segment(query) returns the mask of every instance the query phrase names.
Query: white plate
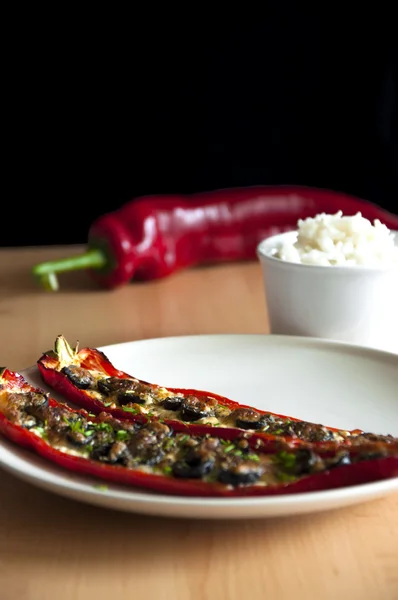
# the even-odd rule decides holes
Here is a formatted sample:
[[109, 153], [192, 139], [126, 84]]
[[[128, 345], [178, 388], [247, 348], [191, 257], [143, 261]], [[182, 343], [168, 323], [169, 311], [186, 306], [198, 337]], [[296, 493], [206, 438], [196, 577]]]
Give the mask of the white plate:
[[[140, 378], [167, 386], [192, 387], [215, 392], [268, 410], [348, 429], [356, 428], [398, 436], [398, 356], [384, 352], [315, 339], [265, 335], [206, 335], [145, 340], [101, 348], [117, 367]], [[184, 498], [151, 493], [111, 484], [105, 492], [95, 488], [97, 481], [62, 470], [2, 439], [0, 443], [0, 465], [17, 476], [44, 489], [81, 501], [114, 509], [162, 516], [223, 519], [230, 518], [274, 517], [331, 509], [378, 498], [398, 490], [398, 478], [335, 490], [275, 497], [230, 499]], [[32, 367], [23, 373], [31, 383], [43, 385]]]

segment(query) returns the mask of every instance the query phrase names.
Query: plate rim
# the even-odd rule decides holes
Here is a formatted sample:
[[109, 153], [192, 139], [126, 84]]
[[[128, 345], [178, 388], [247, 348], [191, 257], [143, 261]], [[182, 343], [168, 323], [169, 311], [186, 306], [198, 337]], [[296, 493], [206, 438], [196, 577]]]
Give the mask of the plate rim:
[[[386, 358], [391, 357], [393, 361], [398, 361], [398, 353], [388, 349], [378, 348], [350, 342], [312, 336], [306, 336], [264, 333], [228, 333], [224, 332], [215, 334], [211, 333], [205, 334], [180, 335], [143, 338], [121, 342], [115, 342], [110, 344], [96, 347], [106, 354], [107, 350], [128, 345], [144, 343], [158, 343], [164, 341], [177, 341], [187, 339], [226, 338], [261, 338], [264, 340], [274, 340], [280, 343], [284, 342], [293, 343], [301, 346], [321, 346], [332, 347], [343, 350], [344, 349], [350, 353], [355, 353], [377, 357], [378, 356]], [[31, 366], [24, 369], [25, 371], [33, 366]]]

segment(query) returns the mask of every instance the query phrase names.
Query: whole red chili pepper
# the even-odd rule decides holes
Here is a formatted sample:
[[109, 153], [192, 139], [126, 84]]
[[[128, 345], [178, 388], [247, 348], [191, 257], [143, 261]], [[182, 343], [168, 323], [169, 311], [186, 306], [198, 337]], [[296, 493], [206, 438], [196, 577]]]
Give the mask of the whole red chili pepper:
[[[161, 420], [178, 432], [201, 435], [211, 430], [214, 435], [227, 435], [237, 429], [249, 431], [254, 438], [265, 440], [273, 440], [277, 438], [296, 446], [304, 446], [310, 442], [326, 449], [342, 442], [354, 446], [369, 438], [391, 442], [398, 441], [391, 436], [381, 436], [365, 433], [359, 429], [348, 431], [311, 423], [307, 423], [293, 417], [289, 417], [250, 407], [213, 393], [196, 389], [165, 388], [157, 384], [145, 382], [117, 369], [102, 352], [94, 348], [83, 348], [78, 351], [73, 349], [61, 334], [56, 338], [54, 351], [45, 352], [37, 362], [38, 369], [44, 382], [72, 403], [96, 414], [104, 412], [116, 418], [133, 422], [145, 423], [149, 420]], [[146, 406], [140, 404], [139, 392], [145, 397], [148, 392], [155, 400], [160, 394], [159, 399]], [[210, 398], [211, 415], [203, 418], [193, 411], [205, 409]], [[194, 400], [188, 403], [191, 413], [185, 418], [183, 400], [189, 398]], [[131, 381], [132, 396], [119, 384]], [[122, 400], [117, 397], [118, 392], [124, 393]], [[176, 409], [175, 402], [182, 404]]]
[[42, 283], [45, 288], [54, 291], [58, 289], [57, 273], [80, 269], [88, 269], [96, 281], [105, 288], [115, 288], [133, 280], [148, 280], [165, 277], [181, 269], [197, 265], [230, 261], [255, 260], [258, 243], [269, 235], [295, 229], [298, 219], [312, 217], [321, 212], [333, 214], [340, 210], [348, 216], [359, 212], [369, 220], [380, 219], [389, 229], [398, 230], [398, 217], [371, 203], [341, 193], [304, 187], [253, 187], [221, 190], [184, 196], [149, 196], [135, 199], [125, 204], [119, 209], [96, 219], [89, 229], [87, 250], [84, 254], [66, 259], [42, 263], [33, 268], [33, 273]]
[[[345, 448], [321, 453], [291, 448], [276, 441], [262, 442], [261, 447], [250, 437], [243, 438], [241, 432], [229, 432], [227, 446], [212, 435], [200, 437], [184, 436], [168, 431], [164, 438], [160, 457], [174, 462], [163, 465], [147, 456], [141, 445], [145, 439], [149, 440], [147, 449], [151, 449], [151, 441], [157, 430], [152, 427], [149, 438], [145, 438], [145, 425], [140, 429], [127, 430], [124, 421], [96, 418], [81, 410], [75, 410], [46, 396], [42, 390], [28, 384], [21, 375], [2, 368], [0, 372], [0, 432], [15, 443], [31, 450], [67, 470], [92, 476], [104, 481], [110, 481], [176, 495], [193, 496], [261, 496], [298, 493], [342, 487], [396, 477], [398, 473], [398, 447], [381, 443], [366, 444], [354, 450]], [[184, 473], [192, 447], [203, 448], [214, 448], [216, 444], [221, 462], [217, 463], [217, 453], [213, 454], [213, 463], [199, 453], [197, 457], [206, 468], [198, 473], [198, 464], [191, 466], [191, 472]], [[112, 453], [122, 444], [121, 439], [133, 444], [132, 463], [118, 463]], [[248, 468], [258, 477], [252, 480], [233, 481], [235, 476], [247, 476]], [[237, 451], [238, 445], [242, 440], [250, 445], [244, 458]], [[245, 469], [228, 471], [224, 463], [229, 460], [229, 470], [240, 464]], [[112, 442], [104, 446], [104, 432]], [[230, 473], [232, 480], [225, 482], [225, 473]], [[182, 450], [184, 459], [174, 458]], [[71, 446], [71, 434], [77, 446]], [[192, 441], [188, 446], [185, 437]], [[231, 452], [236, 452], [236, 456], [231, 458]], [[98, 446], [92, 441], [96, 437]], [[169, 428], [163, 426], [163, 433]], [[215, 481], [209, 475], [217, 476]]]

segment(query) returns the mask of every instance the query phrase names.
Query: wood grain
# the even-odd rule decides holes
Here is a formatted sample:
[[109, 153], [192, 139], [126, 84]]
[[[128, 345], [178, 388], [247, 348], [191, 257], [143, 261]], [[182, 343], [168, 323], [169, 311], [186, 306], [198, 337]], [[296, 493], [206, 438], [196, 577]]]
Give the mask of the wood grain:
[[[77, 503], [42, 491], [1, 470], [0, 475], [0, 600], [76, 600], [122, 598], [153, 600], [241, 600], [247, 596], [252, 600], [282, 600], [294, 598], [310, 600], [360, 599], [365, 600], [398, 600], [398, 496], [332, 512], [285, 519], [221, 522], [182, 521], [119, 513]], [[80, 248], [48, 248], [44, 249], [0, 249], [0, 324], [2, 335], [0, 363], [16, 371], [33, 364], [42, 351], [49, 349], [58, 333], [87, 345], [103, 345], [143, 338], [202, 333], [267, 333], [267, 322], [261, 273], [257, 263], [190, 270], [162, 281], [130, 285], [112, 292], [99, 290], [83, 272], [61, 277], [61, 292], [53, 295], [40, 290], [29, 274], [31, 266], [41, 260], [63, 256]]]

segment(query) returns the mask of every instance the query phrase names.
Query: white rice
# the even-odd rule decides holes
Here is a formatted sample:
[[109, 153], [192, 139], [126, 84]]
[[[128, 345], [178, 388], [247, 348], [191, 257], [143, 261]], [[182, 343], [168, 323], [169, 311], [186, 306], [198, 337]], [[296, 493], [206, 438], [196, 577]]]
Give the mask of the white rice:
[[395, 244], [395, 235], [383, 224], [379, 220], [375, 220], [373, 224], [359, 212], [353, 216], [343, 216], [342, 210], [333, 215], [323, 213], [303, 220], [299, 220], [297, 226], [297, 238], [295, 242], [283, 243], [276, 256], [285, 261], [310, 265], [331, 266], [341, 265], [345, 266], [356, 265], [371, 266], [398, 265], [398, 248]]

